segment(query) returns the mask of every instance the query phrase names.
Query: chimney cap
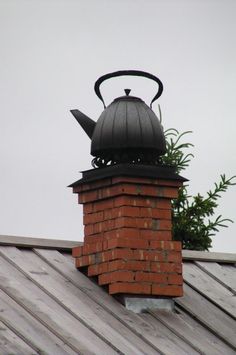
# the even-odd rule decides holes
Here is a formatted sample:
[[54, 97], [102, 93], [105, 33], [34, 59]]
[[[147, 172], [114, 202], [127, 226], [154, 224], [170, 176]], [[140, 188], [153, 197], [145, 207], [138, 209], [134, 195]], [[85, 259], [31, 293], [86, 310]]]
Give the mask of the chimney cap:
[[82, 172], [83, 176], [82, 178], [71, 184], [67, 187], [75, 187], [87, 182], [91, 182], [99, 179], [112, 177], [120, 175], [136, 177], [144, 177], [156, 179], [165, 179], [184, 182], [189, 180], [179, 175], [175, 172], [175, 168], [170, 166], [159, 166], [141, 165], [137, 165], [126, 163], [121, 164], [113, 165], [98, 169], [93, 169], [87, 170]]

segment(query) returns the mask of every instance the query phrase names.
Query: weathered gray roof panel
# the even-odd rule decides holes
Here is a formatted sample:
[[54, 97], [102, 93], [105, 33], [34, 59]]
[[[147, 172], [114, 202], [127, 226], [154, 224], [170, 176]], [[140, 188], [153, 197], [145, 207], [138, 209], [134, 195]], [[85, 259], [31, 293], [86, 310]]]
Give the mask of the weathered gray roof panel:
[[62, 354], [141, 354], [188, 355], [201, 354], [218, 355], [225, 354], [230, 355], [236, 353], [236, 342], [235, 331], [236, 327], [235, 276], [236, 269], [233, 262], [236, 258], [231, 253], [227, 262], [227, 254], [223, 255], [224, 262], [218, 252], [213, 259], [210, 253], [200, 253], [195, 261], [192, 253], [184, 252], [185, 259], [184, 266], [185, 292], [183, 297], [176, 299], [176, 311], [172, 312], [156, 310], [141, 314], [136, 314], [129, 311], [94, 282], [75, 269], [73, 260], [69, 252], [69, 242], [60, 241], [57, 249], [55, 241], [48, 241], [48, 248], [45, 240], [33, 240], [30, 247], [30, 238], [14, 238], [15, 244], [10, 239], [7, 247], [7, 237], [0, 237], [0, 354], [38, 354], [43, 353], [55, 355]]

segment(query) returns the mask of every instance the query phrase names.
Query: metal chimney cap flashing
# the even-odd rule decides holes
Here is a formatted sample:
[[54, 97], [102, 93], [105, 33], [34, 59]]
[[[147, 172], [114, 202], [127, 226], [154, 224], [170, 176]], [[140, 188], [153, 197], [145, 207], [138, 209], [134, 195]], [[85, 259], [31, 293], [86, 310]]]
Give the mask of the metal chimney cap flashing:
[[175, 304], [173, 299], [169, 298], [163, 298], [141, 297], [133, 297], [129, 295], [123, 295], [116, 298], [125, 306], [125, 308], [135, 313], [144, 313], [151, 310], [153, 311], [156, 310], [163, 310], [171, 312], [173, 312]]
[[165, 166], [139, 165], [123, 163], [124, 164], [120, 164], [112, 165], [102, 168], [98, 168], [87, 170], [82, 172], [83, 177], [67, 187], [75, 187], [80, 185], [84, 183], [95, 181], [100, 179], [124, 175], [122, 176], [137, 177], [144, 177], [157, 179], [163, 179], [179, 181], [184, 182], [189, 180], [179, 175], [175, 172], [175, 168], [170, 166]]

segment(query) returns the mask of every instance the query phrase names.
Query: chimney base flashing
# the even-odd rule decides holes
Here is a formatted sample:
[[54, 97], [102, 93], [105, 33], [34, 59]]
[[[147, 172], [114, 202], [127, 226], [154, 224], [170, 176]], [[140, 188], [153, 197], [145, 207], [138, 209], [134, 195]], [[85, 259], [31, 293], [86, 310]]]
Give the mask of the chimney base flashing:
[[156, 298], [144, 297], [146, 298], [140, 297], [133, 297], [129, 295], [120, 295], [120, 296], [116, 298], [129, 310], [135, 313], [143, 313], [148, 311], [149, 310], [163, 310], [173, 312], [174, 310], [174, 300], [169, 298]]

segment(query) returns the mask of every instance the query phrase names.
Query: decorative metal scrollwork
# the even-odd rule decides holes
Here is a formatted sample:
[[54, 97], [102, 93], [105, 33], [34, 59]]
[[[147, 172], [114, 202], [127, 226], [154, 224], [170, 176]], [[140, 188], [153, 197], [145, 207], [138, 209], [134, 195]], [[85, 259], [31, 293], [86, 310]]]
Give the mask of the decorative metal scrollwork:
[[100, 168], [112, 165], [123, 163], [135, 164], [135, 165], [139, 164], [150, 165], [159, 165], [161, 164], [161, 160], [160, 156], [157, 156], [157, 154], [152, 152], [146, 153], [139, 152], [135, 151], [132, 152], [118, 152], [112, 155], [113, 156], [101, 157], [95, 157], [92, 161], [92, 166], [95, 168]]

